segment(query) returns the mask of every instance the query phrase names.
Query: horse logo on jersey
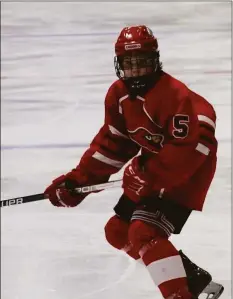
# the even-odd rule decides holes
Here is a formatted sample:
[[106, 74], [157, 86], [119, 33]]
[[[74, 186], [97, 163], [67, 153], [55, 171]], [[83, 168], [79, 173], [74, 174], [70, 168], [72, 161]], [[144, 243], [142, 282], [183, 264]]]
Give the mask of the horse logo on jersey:
[[152, 152], [157, 153], [161, 150], [163, 146], [164, 136], [161, 134], [154, 134], [150, 132], [150, 131], [143, 127], [140, 127], [133, 131], [129, 131], [128, 129], [129, 135], [129, 136], [131, 139], [142, 147], [147, 149]]

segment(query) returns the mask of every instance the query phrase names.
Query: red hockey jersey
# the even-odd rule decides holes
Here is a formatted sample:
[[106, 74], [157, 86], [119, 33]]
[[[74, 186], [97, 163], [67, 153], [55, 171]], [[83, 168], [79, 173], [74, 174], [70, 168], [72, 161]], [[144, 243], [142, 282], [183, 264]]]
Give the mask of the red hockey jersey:
[[166, 198], [173, 200], [191, 209], [202, 210], [204, 201], [215, 172], [216, 162], [217, 142], [215, 136], [215, 128], [216, 116], [213, 107], [204, 98], [190, 90], [186, 85], [164, 72], [162, 77], [150, 91], [143, 97], [138, 96], [134, 99], [130, 99], [126, 88], [121, 80], [114, 82], [108, 91], [105, 101], [105, 123], [91, 143], [89, 148], [84, 154], [78, 167], [88, 175], [93, 176], [105, 177], [117, 172], [134, 156], [141, 150], [141, 155], [146, 156], [144, 170], [154, 177], [154, 190], [164, 189]]

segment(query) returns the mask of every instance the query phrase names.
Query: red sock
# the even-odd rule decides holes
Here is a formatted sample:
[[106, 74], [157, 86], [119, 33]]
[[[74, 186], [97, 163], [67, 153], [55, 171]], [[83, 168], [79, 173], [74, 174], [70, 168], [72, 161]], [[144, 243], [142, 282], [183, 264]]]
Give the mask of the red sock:
[[182, 293], [182, 299], [191, 299], [191, 295], [188, 290], [186, 274], [181, 257], [176, 249], [164, 234], [159, 230], [153, 226], [151, 226], [139, 220], [135, 220], [131, 225], [129, 233], [130, 240], [138, 251], [156, 286], [158, 286], [164, 298], [167, 298], [176, 299], [175, 294]]

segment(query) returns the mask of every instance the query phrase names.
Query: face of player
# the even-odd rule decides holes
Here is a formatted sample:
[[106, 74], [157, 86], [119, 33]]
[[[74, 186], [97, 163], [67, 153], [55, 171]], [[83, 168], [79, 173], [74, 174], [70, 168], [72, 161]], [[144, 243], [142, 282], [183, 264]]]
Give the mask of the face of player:
[[143, 53], [136, 53], [134, 52], [130, 55], [126, 55], [122, 57], [121, 66], [125, 78], [129, 78], [143, 76], [149, 74], [153, 72], [153, 58], [147, 54]]

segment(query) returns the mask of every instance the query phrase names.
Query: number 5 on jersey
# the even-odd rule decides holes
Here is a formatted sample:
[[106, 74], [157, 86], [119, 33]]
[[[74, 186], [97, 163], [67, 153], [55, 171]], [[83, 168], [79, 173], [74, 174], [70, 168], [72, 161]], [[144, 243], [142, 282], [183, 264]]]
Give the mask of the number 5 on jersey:
[[188, 126], [189, 121], [189, 117], [188, 115], [178, 114], [173, 117], [173, 129], [172, 133], [175, 138], [184, 138], [188, 135], [189, 129], [189, 124]]

